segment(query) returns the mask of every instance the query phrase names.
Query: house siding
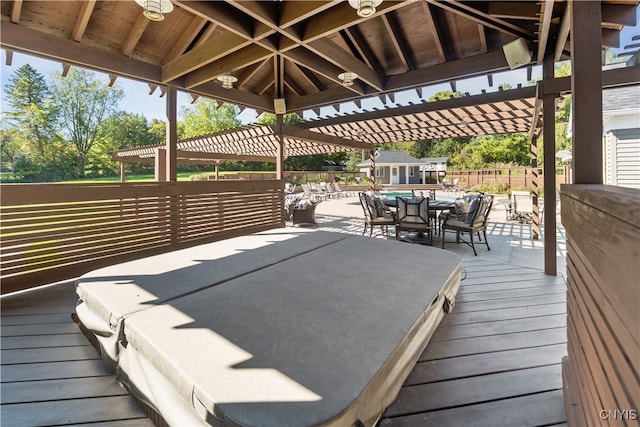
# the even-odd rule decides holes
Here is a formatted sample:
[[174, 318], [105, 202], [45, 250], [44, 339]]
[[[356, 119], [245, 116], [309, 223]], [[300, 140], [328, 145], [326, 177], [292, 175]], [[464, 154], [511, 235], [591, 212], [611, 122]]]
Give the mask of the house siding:
[[605, 165], [607, 184], [631, 188], [640, 189], [640, 128], [633, 128], [631, 129], [619, 129], [613, 130], [607, 133], [606, 138], [607, 160]]

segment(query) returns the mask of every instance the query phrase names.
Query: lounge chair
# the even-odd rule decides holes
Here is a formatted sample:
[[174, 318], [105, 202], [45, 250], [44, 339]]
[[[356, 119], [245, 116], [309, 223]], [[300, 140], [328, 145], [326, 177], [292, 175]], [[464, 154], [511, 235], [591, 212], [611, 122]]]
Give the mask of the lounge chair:
[[[494, 196], [482, 194], [468, 199], [469, 210], [466, 213], [458, 211], [458, 214], [451, 214], [447, 215], [441, 226], [442, 232], [442, 248], [444, 249], [446, 234], [447, 230], [456, 231], [456, 244], [464, 243], [472, 247], [475, 257], [477, 253], [474, 242], [474, 234], [477, 233], [479, 241], [483, 241], [480, 232], [484, 234], [484, 241], [489, 251], [490, 249], [487, 239], [486, 228], [488, 217], [493, 201]], [[460, 236], [469, 232], [470, 238], [469, 242], [462, 240]]]
[[[396, 199], [398, 208], [396, 230], [396, 239], [410, 242], [421, 243], [425, 242], [432, 246], [432, 234], [431, 217], [429, 211], [429, 198], [409, 198], [397, 197]], [[416, 232], [418, 237], [415, 239], [403, 238], [401, 234], [404, 231], [411, 233]]]
[[531, 193], [528, 191], [512, 191], [510, 195], [512, 206], [513, 211], [511, 217], [511, 219], [518, 221], [526, 224], [532, 220], [533, 212], [533, 202]]
[[337, 181], [332, 184], [336, 193], [337, 193], [340, 198], [342, 195], [347, 196], [351, 196], [354, 194], [345, 191], [342, 189], [341, 188], [338, 182]]

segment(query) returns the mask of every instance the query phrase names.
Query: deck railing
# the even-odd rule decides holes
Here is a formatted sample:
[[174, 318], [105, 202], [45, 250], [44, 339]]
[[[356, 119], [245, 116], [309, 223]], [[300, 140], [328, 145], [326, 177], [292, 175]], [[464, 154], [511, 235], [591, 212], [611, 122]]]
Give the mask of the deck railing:
[[568, 357], [563, 360], [563, 374], [565, 393], [565, 403], [569, 425], [581, 426], [612, 425], [630, 425], [638, 422], [640, 403], [640, 380], [638, 368], [640, 357], [640, 318], [637, 313], [640, 302], [640, 248], [638, 241], [640, 234], [640, 191], [618, 187], [598, 185], [567, 185], [561, 187], [562, 221], [567, 233], [567, 285], [567, 323]]
[[99, 267], [179, 248], [284, 226], [283, 197], [284, 182], [279, 180], [263, 181], [76, 184], [10, 184], [1, 186], [0, 227], [0, 253], [2, 257], [0, 275], [2, 294], [75, 277]]

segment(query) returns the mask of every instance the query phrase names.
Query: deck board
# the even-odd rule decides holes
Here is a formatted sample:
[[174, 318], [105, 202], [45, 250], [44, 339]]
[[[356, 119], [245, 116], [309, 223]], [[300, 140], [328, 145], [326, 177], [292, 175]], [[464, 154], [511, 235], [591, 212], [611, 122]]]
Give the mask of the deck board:
[[566, 421], [562, 388], [561, 361], [567, 352], [566, 325], [566, 286], [563, 278], [546, 276], [541, 271], [508, 265], [474, 260], [462, 263], [466, 273], [453, 312], [445, 317], [405, 382], [397, 398], [384, 414], [379, 427], [439, 425], [444, 426], [492, 426], [565, 425]]
[[[561, 358], [566, 352], [566, 287], [562, 278], [545, 276], [541, 271], [477, 259], [464, 260], [465, 275], [453, 312], [446, 316], [407, 379], [395, 401], [385, 413], [378, 427], [405, 426], [502, 426], [533, 425], [564, 426], [566, 422], [562, 391]], [[73, 286], [69, 284], [29, 293], [12, 299], [2, 298], [1, 358], [2, 425], [39, 425], [148, 426], [152, 425], [133, 400], [105, 369], [99, 357], [69, 317], [77, 303]]]
[[153, 426], [132, 398], [115, 380], [114, 376], [106, 370], [98, 354], [71, 319], [77, 300], [73, 283], [66, 283], [17, 295], [5, 297], [1, 300], [0, 356], [1, 364], [1, 395], [0, 417], [2, 425], [13, 426], [88, 424], [92, 425]]

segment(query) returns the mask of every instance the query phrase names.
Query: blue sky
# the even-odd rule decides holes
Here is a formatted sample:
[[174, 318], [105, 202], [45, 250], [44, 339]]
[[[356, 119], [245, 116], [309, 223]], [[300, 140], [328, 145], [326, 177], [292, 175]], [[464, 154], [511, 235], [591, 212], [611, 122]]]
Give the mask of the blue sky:
[[[118, 78], [115, 83], [125, 91], [125, 97], [121, 103], [120, 108], [125, 111], [144, 115], [150, 120], [155, 118], [163, 121], [165, 117], [165, 98], [160, 98], [160, 90], [156, 90], [152, 96], [148, 94], [149, 89], [147, 84], [124, 78]], [[3, 90], [0, 107], [3, 112], [6, 107], [4, 100], [4, 88], [8, 79], [18, 68], [28, 63], [46, 77], [57, 71], [61, 71], [63, 66], [59, 63], [42, 59], [32, 56], [14, 52], [11, 66], [6, 66], [6, 52], [2, 50], [2, 62], [0, 73]], [[488, 92], [496, 91], [499, 84], [508, 83], [515, 87], [519, 83], [526, 85], [526, 68], [493, 74], [493, 87], [489, 87], [486, 76], [457, 81], [457, 90], [463, 93], [478, 94], [484, 89]], [[631, 44], [632, 36], [640, 34], [640, 6], [636, 11], [638, 25], [631, 27], [624, 27], [621, 33], [621, 48], [613, 50], [617, 53], [625, 51], [624, 46]], [[395, 94], [395, 104], [406, 104], [410, 102], [421, 102], [415, 90], [411, 90]], [[444, 90], [451, 90], [448, 82], [423, 88], [423, 98], [428, 98], [434, 93]], [[256, 119], [256, 112], [251, 109], [246, 109], [238, 116], [243, 123], [253, 123]], [[362, 101], [362, 109], [380, 108], [385, 105], [376, 97], [371, 99]], [[178, 91], [178, 112], [184, 106], [190, 106], [190, 98], [188, 94]], [[323, 107], [319, 116], [333, 115], [337, 111], [332, 107]], [[350, 102], [341, 105], [341, 112], [348, 112], [356, 108], [354, 103]], [[534, 67], [532, 77], [535, 80], [539, 78], [541, 72], [540, 67]], [[110, 81], [105, 73], [96, 73], [96, 77], [106, 83]], [[313, 112], [305, 113], [305, 117], [313, 118], [317, 116]]]

